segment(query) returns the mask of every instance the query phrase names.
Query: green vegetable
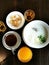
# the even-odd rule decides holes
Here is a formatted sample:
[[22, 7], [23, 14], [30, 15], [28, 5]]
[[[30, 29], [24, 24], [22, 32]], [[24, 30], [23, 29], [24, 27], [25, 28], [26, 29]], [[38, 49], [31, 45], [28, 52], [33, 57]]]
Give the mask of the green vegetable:
[[47, 40], [46, 39], [44, 36], [40, 35], [39, 37], [38, 35], [39, 40], [43, 43]]

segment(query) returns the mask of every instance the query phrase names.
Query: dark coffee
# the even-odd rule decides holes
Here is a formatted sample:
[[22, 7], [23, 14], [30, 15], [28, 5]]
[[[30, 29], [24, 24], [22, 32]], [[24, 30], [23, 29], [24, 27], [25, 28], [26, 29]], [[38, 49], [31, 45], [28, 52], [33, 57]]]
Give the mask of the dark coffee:
[[7, 36], [5, 40], [6, 44], [9, 46], [14, 46], [16, 44], [17, 40], [16, 36], [13, 34], [11, 34]]

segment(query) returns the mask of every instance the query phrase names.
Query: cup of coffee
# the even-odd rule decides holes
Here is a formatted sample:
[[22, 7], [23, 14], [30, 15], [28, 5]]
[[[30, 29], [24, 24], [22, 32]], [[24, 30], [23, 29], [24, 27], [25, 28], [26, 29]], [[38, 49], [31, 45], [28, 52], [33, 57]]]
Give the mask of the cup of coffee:
[[16, 32], [12, 31], [8, 31], [10, 32], [5, 33], [2, 39], [3, 46], [7, 49], [12, 51], [13, 54], [16, 54], [14, 53], [15, 49], [17, 49], [21, 43], [21, 39], [20, 35]]

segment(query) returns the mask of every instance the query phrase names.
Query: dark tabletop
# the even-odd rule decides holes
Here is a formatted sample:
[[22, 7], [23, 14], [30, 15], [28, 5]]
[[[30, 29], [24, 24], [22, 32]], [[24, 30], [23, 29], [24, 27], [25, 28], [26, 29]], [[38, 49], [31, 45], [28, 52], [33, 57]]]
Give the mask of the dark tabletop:
[[[31, 61], [27, 63], [25, 63], [25, 64], [20, 62], [17, 57], [17, 53], [19, 49], [20, 48], [25, 45], [26, 47], [27, 45], [26, 46], [24, 42], [23, 43], [23, 38], [21, 44], [18, 49], [16, 49], [15, 53], [15, 57], [12, 53], [12, 52], [4, 48], [2, 44], [2, 38], [4, 34], [8, 31], [9, 31], [13, 30], [9, 28], [8, 27], [6, 24], [6, 17], [9, 12], [16, 10], [22, 12], [24, 15], [25, 10], [29, 9], [33, 9], [35, 11], [36, 17], [35, 15], [35, 20], [38, 19], [38, 20], [42, 20], [49, 24], [49, 0], [0, 0], [0, 20], [4, 21], [5, 25], [7, 26], [7, 30], [3, 33], [0, 33], [0, 54], [2, 50], [3, 51], [7, 54], [7, 58], [0, 64], [7, 65], [49, 65], [49, 46], [48, 44], [45, 48], [39, 49], [37, 49], [31, 48], [32, 52], [33, 50], [34, 55]], [[24, 26], [20, 29], [15, 31], [18, 32], [21, 36], [22, 39], [22, 31], [24, 27], [28, 22], [25, 22]]]

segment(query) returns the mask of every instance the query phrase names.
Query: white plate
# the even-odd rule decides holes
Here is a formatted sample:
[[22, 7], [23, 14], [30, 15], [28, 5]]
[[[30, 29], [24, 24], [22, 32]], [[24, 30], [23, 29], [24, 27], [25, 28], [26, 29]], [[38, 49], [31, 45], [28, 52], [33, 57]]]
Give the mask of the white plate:
[[[6, 24], [7, 24], [9, 28], [16, 30], [19, 29], [24, 25], [25, 21], [24, 17], [22, 13], [17, 11], [12, 11], [14, 12], [11, 12], [7, 15], [6, 20]], [[10, 17], [15, 15], [16, 17], [17, 15], [21, 16], [22, 20], [22, 21], [21, 25], [17, 27], [13, 26], [10, 22]]]
[[[48, 45], [49, 42], [49, 25], [46, 23], [40, 20], [35, 20], [30, 22], [30, 23], [29, 23], [25, 27], [23, 31], [23, 39], [25, 43], [26, 43], [29, 47], [32, 47], [32, 48], [42, 48]], [[47, 29], [48, 35], [47, 39], [45, 43], [42, 43], [42, 44], [39, 43], [39, 44], [34, 44], [34, 42], [31, 41], [33, 36], [35, 36], [32, 34], [32, 28], [34, 28], [34, 27], [39, 27], [40, 28], [39, 30], [41, 30], [42, 28], [41, 26], [44, 26]], [[38, 25], [41, 25], [41, 26]], [[42, 33], [42, 32], [40, 31]], [[45, 35], [43, 34], [43, 35]], [[43, 32], [44, 33], [44, 32]], [[31, 34], [32, 34], [32, 35]], [[34, 41], [34, 40], [33, 40]]]
[[[2, 41], [3, 45], [6, 49], [11, 50], [12, 47], [12, 51], [13, 50], [17, 49], [20, 45], [21, 43], [21, 39], [20, 35], [16, 32], [12, 31], [8, 31], [10, 32], [5, 33], [2, 39]], [[13, 46], [11, 46], [11, 47], [6, 44], [5, 40], [5, 36], [9, 35], [10, 34], [14, 34], [17, 38], [17, 43]]]

